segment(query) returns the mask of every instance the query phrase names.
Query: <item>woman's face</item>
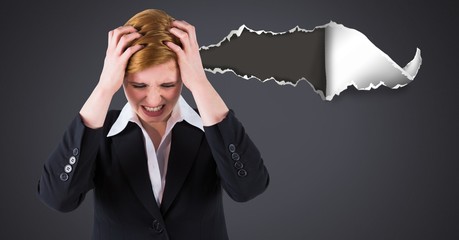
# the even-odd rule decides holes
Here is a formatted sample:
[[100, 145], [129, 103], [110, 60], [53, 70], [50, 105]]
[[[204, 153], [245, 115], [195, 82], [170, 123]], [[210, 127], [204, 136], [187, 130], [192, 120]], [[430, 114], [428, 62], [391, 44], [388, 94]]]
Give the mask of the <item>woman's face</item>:
[[181, 93], [182, 85], [178, 66], [174, 60], [171, 60], [163, 64], [153, 66], [138, 72], [126, 74], [124, 82], [124, 89], [126, 97], [132, 108], [136, 113], [143, 124], [147, 124], [153, 127], [160, 123], [165, 123], [169, 118], [174, 107], [178, 100]]

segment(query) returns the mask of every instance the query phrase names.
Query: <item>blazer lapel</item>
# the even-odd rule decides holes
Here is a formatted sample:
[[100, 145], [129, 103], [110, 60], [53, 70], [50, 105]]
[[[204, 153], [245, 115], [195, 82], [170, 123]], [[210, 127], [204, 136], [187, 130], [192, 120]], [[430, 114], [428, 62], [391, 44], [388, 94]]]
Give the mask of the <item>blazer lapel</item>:
[[160, 210], [164, 216], [177, 195], [183, 184], [193, 164], [201, 144], [204, 133], [199, 129], [183, 121], [175, 125], [172, 131], [171, 145], [166, 178], [166, 184], [162, 200]]
[[148, 171], [147, 157], [145, 151], [143, 136], [140, 128], [134, 123], [130, 122], [124, 131], [112, 137], [113, 143], [113, 148], [120, 163], [122, 170], [125, 174], [131, 187], [141, 202], [151, 215], [162, 220], [161, 214], [155, 200]]

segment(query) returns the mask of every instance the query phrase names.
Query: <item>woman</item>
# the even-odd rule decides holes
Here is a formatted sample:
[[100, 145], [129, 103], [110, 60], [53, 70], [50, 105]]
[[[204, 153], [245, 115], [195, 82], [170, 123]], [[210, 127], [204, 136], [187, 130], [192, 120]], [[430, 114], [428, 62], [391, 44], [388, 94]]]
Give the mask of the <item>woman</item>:
[[[146, 10], [135, 15], [123, 26], [109, 32], [106, 56], [99, 82], [79, 113], [67, 129], [62, 140], [45, 164], [38, 188], [39, 198], [49, 206], [63, 212], [71, 211], [78, 207], [89, 190], [94, 189], [95, 211], [93, 239], [175, 239], [228, 239], [224, 218], [221, 187], [225, 189], [229, 196], [236, 201], [247, 201], [263, 192], [268, 185], [269, 177], [258, 150], [246, 134], [243, 127], [226, 105], [207, 79], [202, 66], [194, 27], [184, 21], [174, 20], [161, 10]], [[112, 97], [122, 85], [128, 102], [121, 111], [108, 111]], [[199, 116], [181, 97], [182, 84], [190, 90], [198, 108]]]

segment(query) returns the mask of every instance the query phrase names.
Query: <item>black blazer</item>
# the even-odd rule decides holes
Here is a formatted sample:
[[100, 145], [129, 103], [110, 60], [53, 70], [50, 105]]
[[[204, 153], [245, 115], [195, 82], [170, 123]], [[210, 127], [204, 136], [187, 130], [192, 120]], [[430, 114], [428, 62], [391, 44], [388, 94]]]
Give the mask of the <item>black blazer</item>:
[[237, 201], [247, 201], [262, 193], [268, 185], [269, 177], [258, 150], [246, 134], [244, 129], [231, 110], [223, 121], [213, 126], [205, 127], [205, 133], [184, 121], [176, 124], [172, 131], [172, 140], [164, 193], [160, 208], [156, 203], [148, 173], [147, 161], [141, 129], [135, 123], [129, 123], [125, 130], [112, 137], [106, 137], [108, 131], [119, 115], [120, 111], [109, 111], [103, 128], [97, 129], [88, 129], [82, 122], [79, 116], [75, 118], [66, 131], [62, 140], [46, 162], [38, 186], [38, 194], [41, 200], [52, 208], [64, 212], [71, 211], [78, 207], [89, 190], [94, 189], [95, 207], [93, 234], [92, 239], [107, 240], [127, 239], [132, 240], [154, 239], [189, 240], [209, 240], [228, 239], [222, 203], [222, 186], [231, 198]]

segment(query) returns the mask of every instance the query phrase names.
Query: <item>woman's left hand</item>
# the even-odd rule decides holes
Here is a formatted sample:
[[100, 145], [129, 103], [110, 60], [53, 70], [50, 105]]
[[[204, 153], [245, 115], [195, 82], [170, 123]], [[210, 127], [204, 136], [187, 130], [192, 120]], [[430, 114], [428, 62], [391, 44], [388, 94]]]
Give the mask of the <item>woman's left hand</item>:
[[178, 59], [178, 63], [183, 84], [192, 92], [195, 88], [197, 84], [206, 84], [208, 80], [205, 74], [202, 63], [199, 51], [199, 48], [196, 35], [195, 27], [184, 21], [176, 20], [172, 22], [172, 26], [170, 32], [179, 38], [183, 46], [181, 47], [171, 42], [164, 43], [173, 51], [177, 54]]

